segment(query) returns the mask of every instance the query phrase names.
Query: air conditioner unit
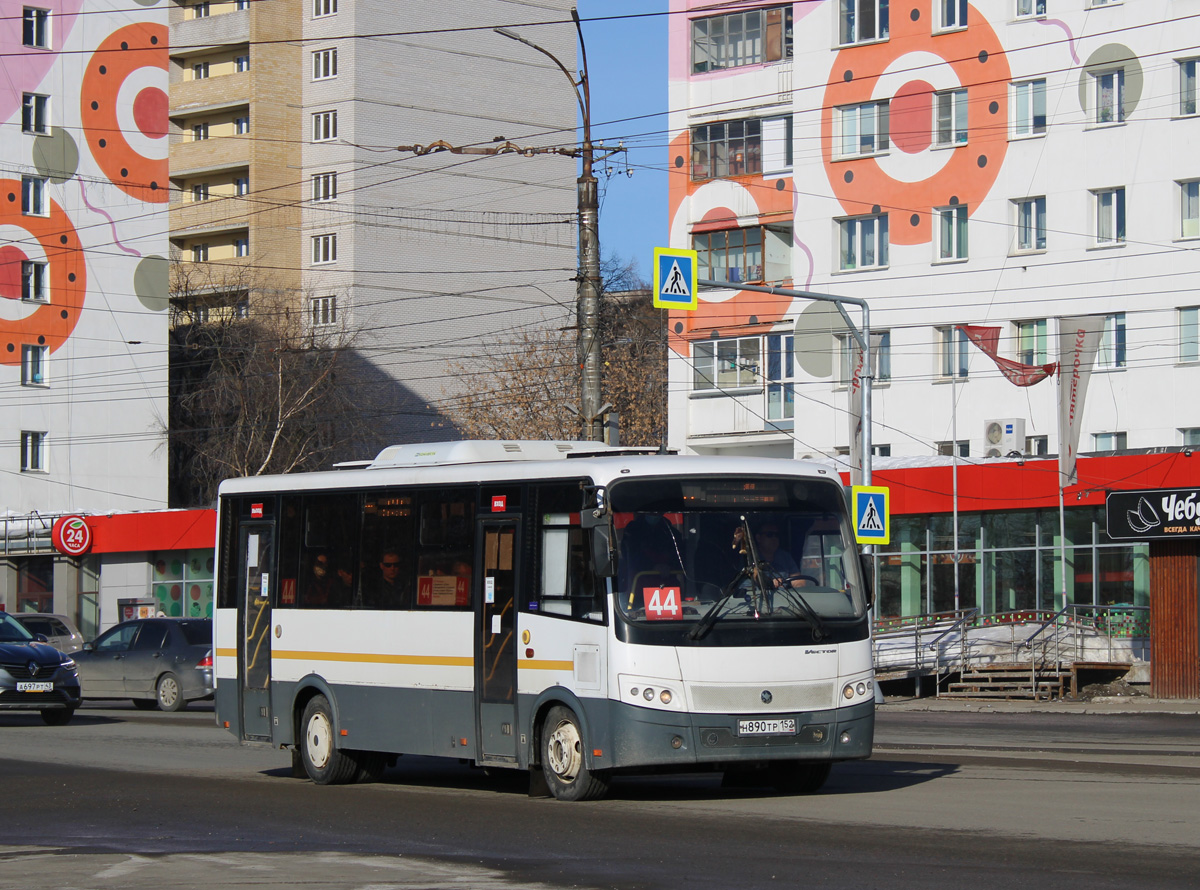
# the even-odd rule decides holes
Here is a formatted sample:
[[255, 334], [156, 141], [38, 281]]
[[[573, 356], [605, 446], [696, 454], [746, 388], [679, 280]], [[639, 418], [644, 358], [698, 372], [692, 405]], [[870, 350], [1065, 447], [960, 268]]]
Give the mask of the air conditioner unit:
[[1024, 454], [1025, 448], [1025, 420], [1019, 417], [986, 421], [984, 431], [984, 457], [1003, 457], [1015, 452], [1019, 454]]

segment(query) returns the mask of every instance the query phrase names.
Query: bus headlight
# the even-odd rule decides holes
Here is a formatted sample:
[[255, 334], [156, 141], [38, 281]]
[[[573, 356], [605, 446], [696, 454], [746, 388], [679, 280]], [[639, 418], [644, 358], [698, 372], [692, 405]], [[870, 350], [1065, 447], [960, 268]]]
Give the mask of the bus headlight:
[[643, 696], [646, 701], [652, 701], [654, 696], [654, 690], [651, 688], [646, 688], [643, 693]]
[[843, 696], [846, 700], [850, 700], [854, 697], [855, 693], [853, 684], [847, 684], [843, 690]]
[[660, 692], [659, 699], [664, 704], [670, 704], [673, 698], [672, 694], [670, 690], [665, 689]]

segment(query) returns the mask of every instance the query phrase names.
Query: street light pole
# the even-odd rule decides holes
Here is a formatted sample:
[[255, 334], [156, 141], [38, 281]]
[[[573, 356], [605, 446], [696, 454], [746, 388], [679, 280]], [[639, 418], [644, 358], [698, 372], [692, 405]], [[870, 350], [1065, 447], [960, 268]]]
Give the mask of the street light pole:
[[577, 181], [578, 236], [577, 300], [577, 316], [578, 336], [577, 355], [581, 378], [581, 397], [580, 412], [584, 425], [584, 439], [603, 441], [601, 393], [601, 371], [599, 329], [600, 257], [598, 230], [598, 184], [593, 171], [594, 149], [591, 138], [590, 99], [586, 52], [580, 20], [576, 9], [572, 8], [571, 13], [578, 33], [582, 64], [578, 81], [559, 59], [547, 50], [510, 30], [503, 28], [493, 29], [496, 33], [529, 46], [551, 59], [567, 78], [574, 90], [582, 114], [583, 140], [578, 152], [581, 162], [581, 171]]

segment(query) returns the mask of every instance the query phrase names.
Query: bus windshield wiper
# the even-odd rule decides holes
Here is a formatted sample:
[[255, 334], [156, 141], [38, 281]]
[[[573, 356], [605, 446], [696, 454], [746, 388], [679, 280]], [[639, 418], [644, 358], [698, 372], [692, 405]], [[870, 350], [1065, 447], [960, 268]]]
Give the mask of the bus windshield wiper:
[[733, 595], [742, 581], [749, 576], [751, 571], [750, 567], [746, 567], [741, 570], [724, 590], [722, 594], [690, 631], [686, 634], [686, 638], [693, 641], [701, 639], [709, 632], [718, 619], [721, 610]]
[[791, 587], [789, 582], [777, 589], [794, 606], [798, 609], [811, 625], [814, 642], [818, 642], [827, 635], [827, 629], [823, 621], [807, 601], [798, 588]]

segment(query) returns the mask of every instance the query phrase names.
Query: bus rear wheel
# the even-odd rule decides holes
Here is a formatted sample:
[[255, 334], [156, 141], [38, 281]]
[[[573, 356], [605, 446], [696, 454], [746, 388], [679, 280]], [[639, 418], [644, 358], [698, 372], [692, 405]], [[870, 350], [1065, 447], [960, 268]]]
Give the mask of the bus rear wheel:
[[336, 739], [330, 704], [324, 695], [316, 695], [305, 706], [301, 722], [302, 735], [300, 749], [305, 772], [314, 783], [324, 785], [349, 783], [358, 776], [359, 764], [336, 746]]
[[577, 716], [567, 707], [555, 706], [548, 713], [544, 722], [541, 743], [541, 758], [543, 770], [550, 792], [558, 800], [579, 801], [600, 799], [608, 792], [609, 780], [607, 773], [590, 769], [586, 766], [584, 739]]

